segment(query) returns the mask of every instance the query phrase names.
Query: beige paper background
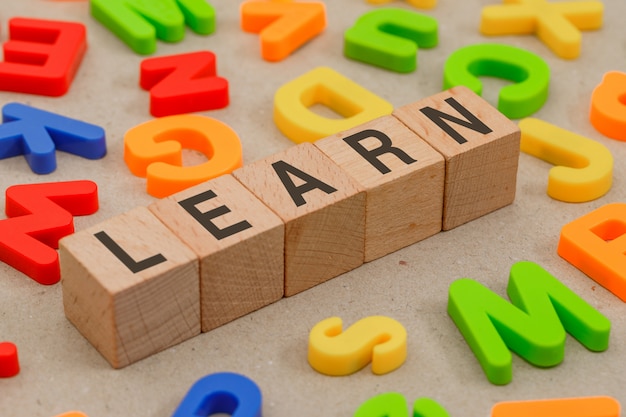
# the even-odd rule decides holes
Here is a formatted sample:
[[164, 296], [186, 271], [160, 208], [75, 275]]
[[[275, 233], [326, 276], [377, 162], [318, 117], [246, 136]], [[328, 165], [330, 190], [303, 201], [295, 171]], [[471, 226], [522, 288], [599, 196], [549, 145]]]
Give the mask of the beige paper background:
[[[258, 36], [240, 31], [238, 1], [212, 0], [217, 12], [217, 31], [207, 38], [188, 32], [185, 41], [173, 45], [159, 42], [157, 56], [207, 49], [217, 53], [219, 74], [230, 81], [231, 104], [226, 109], [202, 113], [228, 123], [241, 136], [246, 164], [294, 145], [275, 128], [272, 119], [273, 94], [281, 85], [319, 65], [327, 65], [399, 107], [441, 90], [443, 64], [450, 53], [462, 46], [480, 42], [499, 42], [520, 46], [538, 54], [550, 64], [553, 78], [549, 101], [535, 116], [605, 144], [615, 157], [614, 184], [610, 192], [598, 200], [581, 204], [567, 204], [550, 199], [545, 192], [549, 163], [521, 154], [516, 201], [510, 206], [451, 231], [440, 234], [368, 264], [306, 292], [280, 302], [121, 370], [114, 370], [63, 316], [60, 285], [43, 287], [5, 264], [0, 264], [0, 340], [10, 340], [18, 345], [22, 369], [18, 377], [0, 380], [0, 415], [4, 417], [50, 417], [71, 410], [79, 410], [91, 417], [170, 417], [194, 381], [205, 375], [225, 370], [245, 374], [261, 386], [266, 417], [351, 416], [361, 403], [380, 392], [395, 391], [404, 394], [409, 402], [424, 395], [440, 402], [452, 416], [489, 416], [491, 406], [500, 401], [580, 396], [609, 395], [626, 404], [626, 326], [623, 303], [558, 256], [555, 251], [561, 226], [600, 206], [626, 199], [626, 145], [598, 134], [588, 121], [589, 96], [606, 71], [626, 69], [625, 2], [618, 0], [605, 1], [605, 25], [601, 30], [583, 34], [581, 57], [571, 61], [559, 59], [533, 36], [482, 37], [478, 31], [481, 7], [498, 1], [440, 1], [438, 8], [423, 12], [439, 20], [440, 46], [420, 52], [417, 72], [398, 74], [346, 59], [342, 53], [342, 34], [361, 14], [375, 7], [362, 0], [326, 0], [329, 24], [325, 32], [281, 63], [267, 63], [260, 58]], [[32, 173], [21, 156], [0, 161], [0, 190], [14, 184], [87, 179], [98, 182], [102, 208], [94, 215], [75, 219], [78, 230], [155, 200], [144, 192], [145, 180], [132, 176], [122, 161], [124, 132], [135, 125], [150, 119], [147, 93], [138, 87], [139, 64], [144, 57], [135, 54], [89, 15], [87, 3], [36, 0], [2, 1], [0, 8], [1, 41], [7, 41], [7, 19], [20, 16], [84, 22], [88, 27], [89, 48], [69, 93], [59, 99], [0, 92], [0, 103], [21, 102], [103, 126], [107, 132], [108, 156], [95, 162], [59, 152], [57, 171], [43, 177]], [[504, 296], [510, 265], [519, 260], [536, 261], [612, 320], [611, 346], [605, 353], [591, 353], [568, 335], [565, 362], [551, 369], [538, 369], [514, 356], [512, 383], [506, 386], [492, 386], [446, 312], [448, 285], [457, 278], [472, 277]], [[375, 377], [368, 367], [349, 377], [327, 377], [314, 372], [306, 362], [307, 334], [313, 325], [332, 314], [341, 317], [347, 326], [368, 315], [387, 315], [401, 322], [408, 331], [409, 354], [405, 365], [391, 374]], [[485, 98], [494, 103], [501, 81], [488, 81]], [[412, 9], [406, 2], [397, 1], [389, 5]]]

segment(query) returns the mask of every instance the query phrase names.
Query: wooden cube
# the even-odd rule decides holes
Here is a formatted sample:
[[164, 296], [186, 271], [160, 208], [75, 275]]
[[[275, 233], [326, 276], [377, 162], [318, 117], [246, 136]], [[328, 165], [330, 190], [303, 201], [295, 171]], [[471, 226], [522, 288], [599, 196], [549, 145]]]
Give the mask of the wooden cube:
[[200, 257], [200, 280], [202, 332], [208, 331], [283, 298], [284, 278], [284, 225], [280, 218], [275, 214], [231, 175], [225, 175], [170, 196], [150, 205], [149, 209]]
[[443, 230], [448, 230], [512, 203], [515, 196], [517, 171], [520, 148], [520, 132], [517, 126], [488, 103], [466, 87], [459, 86], [397, 109], [392, 113], [445, 157], [446, 171], [444, 194]]
[[364, 262], [365, 194], [351, 178], [311, 143], [303, 143], [234, 171], [233, 175], [255, 194], [285, 222], [285, 296], [291, 296], [359, 266]]
[[365, 262], [371, 261], [440, 232], [442, 228], [442, 218], [445, 164], [441, 155], [393, 116], [386, 116], [315, 142], [315, 146], [319, 148], [354, 179], [366, 192]]
[[60, 242], [60, 258], [62, 278], [63, 301], [66, 316], [108, 361], [115, 368], [121, 368], [199, 334], [200, 321], [199, 267], [196, 255], [145, 207], [138, 207], [130, 211], [110, 219], [102, 223], [64, 238]]

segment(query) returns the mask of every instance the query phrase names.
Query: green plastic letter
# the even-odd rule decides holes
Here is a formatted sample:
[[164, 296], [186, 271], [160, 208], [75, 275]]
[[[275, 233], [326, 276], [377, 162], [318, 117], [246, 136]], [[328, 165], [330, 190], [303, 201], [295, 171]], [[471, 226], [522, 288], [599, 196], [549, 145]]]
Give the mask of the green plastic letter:
[[215, 29], [215, 12], [212, 6], [204, 0], [90, 0], [91, 12], [92, 16], [115, 34], [135, 52], [144, 55], [150, 54], [156, 51], [156, 38], [169, 42], [178, 42], [184, 38], [185, 24], [197, 33], [206, 35], [212, 33]]
[[608, 348], [610, 324], [608, 319], [537, 264], [530, 262], [519, 262], [512, 266], [507, 290], [511, 304], [476, 281], [463, 278], [452, 283], [449, 290], [448, 312], [479, 361], [489, 381], [499, 385], [508, 384], [512, 378], [512, 357], [509, 349], [536, 366], [547, 367], [556, 365], [563, 361], [566, 331], [591, 351], [602, 351]]
[[539, 110], [548, 98], [550, 75], [550, 69], [547, 63], [538, 55], [520, 48], [503, 44], [478, 44], [463, 47], [452, 53], [447, 60], [444, 67], [444, 90], [459, 85], [464, 85], [480, 96], [482, 92], [482, 83], [478, 77], [485, 76], [496, 77], [510, 81], [515, 84], [505, 86], [500, 90], [497, 107], [499, 111], [509, 118], [517, 119], [529, 116]]
[[416, 61], [418, 47], [429, 48], [435, 47], [438, 42], [437, 20], [429, 16], [407, 10], [391, 8], [373, 10], [361, 16], [352, 27], [347, 30], [344, 35], [344, 53], [346, 57], [397, 72], [404, 73], [414, 71], [417, 65]]
[[[355, 412], [354, 417], [408, 417], [408, 408], [406, 400], [401, 394], [393, 392], [388, 392], [373, 397], [364, 402]], [[435, 401], [429, 398], [424, 397], [416, 400], [413, 407], [413, 417], [450, 417], [445, 409]]]

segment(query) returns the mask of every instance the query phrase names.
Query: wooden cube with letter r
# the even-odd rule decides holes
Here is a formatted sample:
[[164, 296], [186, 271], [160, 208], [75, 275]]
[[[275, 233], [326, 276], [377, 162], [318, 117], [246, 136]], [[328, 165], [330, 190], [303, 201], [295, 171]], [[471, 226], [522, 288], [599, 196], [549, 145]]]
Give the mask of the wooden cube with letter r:
[[440, 232], [442, 228], [442, 216], [445, 164], [442, 156], [423, 140], [393, 116], [384, 116], [354, 128], [317, 141], [314, 145], [319, 148], [362, 186], [366, 191], [366, 225], [365, 258], [366, 262], [376, 259]]
[[458, 86], [397, 109], [392, 114], [443, 155], [446, 162], [446, 172], [444, 189], [443, 230], [448, 230], [512, 203], [515, 196], [517, 171], [520, 149], [520, 130], [514, 123], [483, 99], [464, 86]]

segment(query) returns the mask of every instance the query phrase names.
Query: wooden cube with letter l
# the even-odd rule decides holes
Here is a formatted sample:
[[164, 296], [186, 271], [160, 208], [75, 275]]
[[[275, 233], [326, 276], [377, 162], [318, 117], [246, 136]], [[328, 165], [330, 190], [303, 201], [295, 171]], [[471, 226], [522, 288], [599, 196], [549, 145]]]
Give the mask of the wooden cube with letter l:
[[121, 368], [183, 341], [200, 334], [200, 313], [199, 270], [197, 256], [145, 207], [138, 207], [100, 224], [68, 236], [60, 241], [60, 257], [65, 315], [114, 368]]
[[357, 267], [364, 262], [365, 194], [351, 178], [311, 143], [306, 142], [233, 171], [233, 176], [252, 192], [281, 218], [285, 224], [285, 296], [291, 296]]
[[503, 115], [483, 99], [464, 86], [458, 86], [397, 109], [392, 113], [396, 117], [444, 156], [446, 163], [446, 172], [444, 189], [443, 230], [448, 230], [512, 203], [515, 196], [517, 171], [520, 149], [520, 131], [516, 124]]
[[150, 205], [149, 209], [197, 254], [200, 260], [200, 280], [202, 332], [208, 331], [281, 299], [283, 295], [284, 283], [284, 226], [283, 221], [231, 175], [224, 175], [175, 194]]
[[319, 148], [354, 179], [367, 192], [365, 256], [366, 262], [376, 259], [440, 232], [442, 228], [442, 215], [445, 165], [443, 157], [429, 145], [393, 116], [384, 116], [344, 132], [316, 141], [315, 146]]

